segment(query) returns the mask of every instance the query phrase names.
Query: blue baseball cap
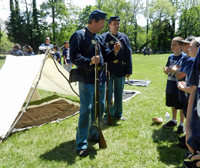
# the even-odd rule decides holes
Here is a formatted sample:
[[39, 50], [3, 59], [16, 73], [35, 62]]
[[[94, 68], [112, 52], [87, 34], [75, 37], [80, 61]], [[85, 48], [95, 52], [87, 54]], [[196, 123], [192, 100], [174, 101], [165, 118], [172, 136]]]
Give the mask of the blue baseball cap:
[[120, 21], [120, 20], [119, 16], [111, 16], [108, 21], [109, 21], [110, 24], [112, 21]]
[[90, 19], [94, 20], [92, 19], [99, 20], [103, 19], [103, 20], [107, 19], [106, 16], [108, 14], [102, 11], [97, 9], [97, 10], [92, 11], [89, 16], [89, 20]]

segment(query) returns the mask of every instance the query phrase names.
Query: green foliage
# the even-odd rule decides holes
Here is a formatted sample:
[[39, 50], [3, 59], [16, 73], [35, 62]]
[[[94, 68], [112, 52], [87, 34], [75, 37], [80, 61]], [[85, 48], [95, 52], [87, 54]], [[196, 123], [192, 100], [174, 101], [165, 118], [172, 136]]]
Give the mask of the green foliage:
[[1, 40], [3, 33], [2, 35], [1, 24], [0, 27], [0, 46], [1, 44]]
[[3, 52], [7, 51], [7, 52], [11, 51], [13, 46], [14, 46], [14, 43], [10, 42], [10, 39], [9, 41], [8, 37], [5, 32], [1, 32], [2, 34], [0, 46], [0, 51]]
[[164, 19], [162, 18], [167, 19], [174, 15], [175, 11], [175, 7], [168, 1], [160, 0], [154, 0], [149, 4], [150, 6], [150, 15], [152, 20], [162, 19]]
[[182, 14], [180, 18], [178, 32], [179, 35], [185, 38], [190, 35], [199, 36], [200, 36], [199, 30], [200, 24], [199, 20], [200, 16], [200, 5], [196, 6], [192, 6], [189, 10], [185, 9], [182, 10]]
[[10, 0], [10, 6], [11, 12], [9, 20], [6, 21], [7, 30], [8, 32], [8, 36], [11, 41], [15, 43], [18, 43], [22, 45], [22, 44], [26, 43], [27, 35], [27, 31], [25, 25], [25, 21], [24, 17], [20, 15], [20, 12], [18, 0], [15, 0], [15, 5], [13, 4], [13, 0]]
[[[138, 50], [141, 50], [143, 48], [146, 41], [146, 36], [145, 32], [142, 27], [140, 27], [138, 26], [137, 36], [137, 40]], [[133, 51], [137, 51], [137, 49], [133, 47], [136, 45], [134, 45], [134, 41], [132, 41], [131, 45], [133, 49], [131, 50]], [[130, 39], [132, 39], [131, 37]], [[150, 33], [149, 34], [150, 36]]]
[[40, 29], [39, 20], [38, 21], [39, 17], [39, 13], [36, 6], [37, 6], [36, 4], [36, 0], [33, 0], [32, 16], [32, 20], [31, 18], [32, 22], [31, 31], [32, 32], [31, 39], [31, 45], [35, 53], [38, 53], [39, 49], [38, 49], [44, 39], [44, 36], [43, 38], [42, 33]]
[[[128, 36], [131, 43], [131, 47], [133, 51], [143, 48], [145, 46], [149, 46], [156, 50], [158, 49], [169, 50], [170, 46], [170, 42], [173, 37], [179, 35], [183, 36], [185, 38], [190, 35], [199, 36], [199, 21], [200, 13], [199, 0], [145, 0], [146, 4], [139, 0], [95, 0], [96, 4], [93, 6], [87, 6], [83, 9], [73, 5], [72, 1], [54, 0], [45, 1], [41, 6], [40, 11], [37, 10], [36, 5], [36, 0], [32, 0], [32, 9], [28, 11], [26, 0], [21, 1], [15, 0], [10, 0], [10, 16], [6, 23], [7, 26], [8, 36], [11, 41], [15, 43], [19, 43], [22, 45], [27, 44], [31, 45], [36, 53], [40, 44], [44, 42], [45, 37], [48, 36], [51, 38], [51, 43], [59, 45], [63, 45], [63, 40], [69, 40], [70, 36], [78, 29], [82, 29], [87, 23], [88, 17], [91, 11], [98, 9], [102, 10], [108, 14], [107, 18], [114, 15], [119, 15], [121, 20], [120, 25], [120, 31]], [[145, 16], [147, 25], [143, 28], [138, 25], [138, 17], [141, 13]], [[106, 20], [105, 26], [100, 33], [103, 33], [109, 30], [108, 23]], [[21, 10], [19, 7], [19, 2], [25, 4], [26, 8]], [[179, 23], [178, 32], [175, 31], [175, 24], [178, 19]]]
[[154, 0], [149, 3], [150, 6], [148, 15], [151, 22], [151, 28], [152, 30], [151, 39], [149, 40], [151, 47], [155, 49], [156, 50], [165, 50], [163, 51], [169, 50], [170, 46], [171, 35], [173, 30], [171, 23], [169, 19], [170, 19], [174, 16], [176, 9], [171, 2], [167, 1], [159, 0]]
[[76, 25], [72, 23], [70, 26], [61, 25], [63, 26], [61, 27], [59, 35], [57, 37], [57, 44], [60, 46], [62, 46], [64, 41], [69, 41], [69, 40], [71, 36], [77, 29], [77, 25]]
[[50, 17], [52, 20], [50, 27], [50, 31], [52, 28], [52, 35], [53, 41], [52, 39], [53, 44], [56, 44], [56, 38], [59, 33], [60, 27], [61, 24], [64, 19], [68, 17], [68, 13], [65, 4], [63, 4], [63, 0], [49, 0], [51, 1], [43, 2], [41, 6], [41, 10], [44, 12], [42, 13], [44, 17]]
[[165, 51], [169, 50], [171, 45], [170, 46], [171, 42], [170, 35], [171, 26], [170, 21], [166, 19], [167, 20], [160, 21], [160, 19], [155, 21], [152, 24], [152, 35], [151, 37], [152, 39], [151, 43], [151, 47], [155, 49], [156, 50], [160, 50]]
[[91, 10], [92, 6], [90, 5], [88, 6], [85, 7], [87, 8], [84, 8], [82, 12], [79, 13], [78, 21], [78, 25], [77, 30], [84, 28], [87, 24], [89, 16], [92, 11]]
[[26, 1], [26, 0], [25, 1], [26, 10], [22, 12], [20, 12], [18, 1], [15, 1], [15, 3], [13, 3], [13, 0], [10, 0], [10, 7], [11, 13], [9, 18], [6, 22], [6, 28], [8, 32], [8, 37], [12, 42], [17, 43], [18, 43], [23, 46], [24, 45], [26, 44], [31, 45], [36, 54], [38, 51], [38, 47], [41, 43], [41, 38], [42, 38], [38, 20], [38, 12], [36, 6], [36, 0], [33, 0], [33, 11], [29, 11], [28, 9], [28, 5]]

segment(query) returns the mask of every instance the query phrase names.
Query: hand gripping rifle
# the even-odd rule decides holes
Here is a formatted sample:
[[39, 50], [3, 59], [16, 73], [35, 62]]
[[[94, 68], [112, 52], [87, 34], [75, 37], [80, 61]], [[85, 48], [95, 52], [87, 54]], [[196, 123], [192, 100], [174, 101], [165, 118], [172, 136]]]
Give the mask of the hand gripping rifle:
[[[100, 99], [99, 84], [99, 77], [98, 64], [95, 64], [95, 124], [98, 130], [99, 134], [99, 148], [103, 148], [103, 149], [107, 147], [106, 142], [104, 138], [103, 134], [100, 127], [100, 118], [101, 114], [100, 107]], [[95, 56], [99, 55], [98, 54], [98, 43], [96, 40], [95, 47]]]
[[[107, 114], [108, 122], [110, 126], [112, 125], [113, 126], [114, 125], [110, 111], [110, 107], [111, 103], [110, 105], [111, 101], [110, 103], [108, 99], [109, 92], [108, 91], [109, 86], [110, 82], [109, 84], [110, 80], [110, 72], [108, 70], [108, 65], [109, 64], [105, 63], [106, 67], [106, 74], [107, 78], [106, 87], [106, 106]], [[111, 97], [112, 99], [112, 96]]]

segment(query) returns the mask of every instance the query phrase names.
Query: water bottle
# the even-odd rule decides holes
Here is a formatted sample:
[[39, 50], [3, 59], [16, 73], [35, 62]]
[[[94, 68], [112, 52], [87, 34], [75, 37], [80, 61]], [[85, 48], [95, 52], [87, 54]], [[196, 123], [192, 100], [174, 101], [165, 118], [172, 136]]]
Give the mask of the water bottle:
[[168, 122], [170, 120], [170, 116], [168, 112], [166, 112], [165, 117], [166, 122]]

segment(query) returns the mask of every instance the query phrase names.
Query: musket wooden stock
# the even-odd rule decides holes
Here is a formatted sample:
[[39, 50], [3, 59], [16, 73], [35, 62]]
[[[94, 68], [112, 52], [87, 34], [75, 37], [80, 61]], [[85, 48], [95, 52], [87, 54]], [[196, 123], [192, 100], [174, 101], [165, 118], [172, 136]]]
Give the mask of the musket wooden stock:
[[[108, 71], [108, 67], [106, 62], [106, 74], [107, 78], [106, 87], [106, 106], [107, 114], [108, 122], [110, 126], [112, 125], [113, 126], [114, 125], [110, 111], [110, 104], [108, 103], [110, 103], [108, 99], [108, 94], [109, 94], [108, 90], [110, 78], [110, 72]], [[112, 99], [112, 96], [111, 97]]]
[[[95, 64], [95, 122], [96, 122], [95, 124], [98, 130], [99, 134], [99, 148], [105, 148], [107, 147], [106, 142], [100, 127], [100, 118], [101, 114], [100, 107], [100, 99], [99, 84], [99, 77], [98, 64]], [[99, 55], [98, 54], [98, 45], [96, 40], [95, 47], [95, 56]]]

